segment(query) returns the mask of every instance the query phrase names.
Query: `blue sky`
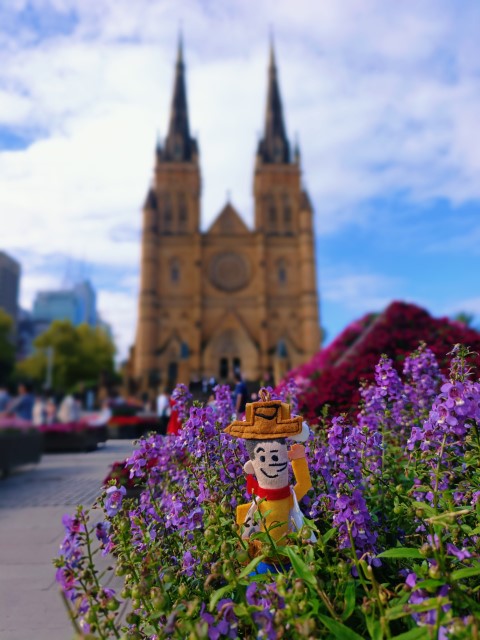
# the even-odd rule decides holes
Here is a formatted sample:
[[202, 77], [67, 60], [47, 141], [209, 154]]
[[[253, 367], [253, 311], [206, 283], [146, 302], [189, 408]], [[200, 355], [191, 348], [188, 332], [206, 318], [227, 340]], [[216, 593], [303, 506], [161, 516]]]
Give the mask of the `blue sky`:
[[274, 28], [282, 95], [289, 137], [300, 139], [304, 178], [315, 208], [322, 323], [330, 340], [354, 317], [384, 308], [393, 298], [415, 302], [439, 316], [465, 311], [480, 317], [480, 132], [478, 117], [480, 101], [480, 4], [475, 0], [389, 0], [255, 1], [209, 2], [149, 0], [20, 0], [0, 3], [0, 208], [2, 224], [0, 247], [22, 260], [21, 303], [29, 308], [37, 290], [61, 286], [87, 274], [98, 290], [101, 314], [112, 324], [122, 357], [134, 339], [138, 282], [140, 211], [152, 175], [154, 142], [167, 128], [178, 26], [183, 24], [191, 127], [200, 140], [203, 225], [207, 226], [223, 206], [227, 190], [247, 222], [251, 224], [254, 153], [264, 114], [269, 30]]

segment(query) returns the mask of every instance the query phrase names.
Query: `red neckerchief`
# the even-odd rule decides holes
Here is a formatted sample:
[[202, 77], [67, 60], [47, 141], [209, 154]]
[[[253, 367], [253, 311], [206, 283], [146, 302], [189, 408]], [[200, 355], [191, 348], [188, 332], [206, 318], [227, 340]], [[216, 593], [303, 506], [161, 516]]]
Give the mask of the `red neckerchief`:
[[260, 498], [265, 498], [268, 500], [279, 500], [284, 499], [290, 496], [291, 494], [289, 485], [278, 489], [269, 489], [260, 487], [256, 478], [253, 474], [247, 474], [247, 492], [256, 496]]

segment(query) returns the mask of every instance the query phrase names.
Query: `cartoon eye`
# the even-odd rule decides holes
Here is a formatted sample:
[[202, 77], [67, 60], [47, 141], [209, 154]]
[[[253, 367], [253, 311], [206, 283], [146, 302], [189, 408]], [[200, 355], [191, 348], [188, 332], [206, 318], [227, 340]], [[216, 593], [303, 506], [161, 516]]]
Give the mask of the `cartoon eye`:
[[272, 460], [275, 462], [279, 461], [278, 460], [278, 456], [276, 455], [272, 455]]
[[262, 463], [265, 462], [265, 456], [260, 456], [260, 460]]

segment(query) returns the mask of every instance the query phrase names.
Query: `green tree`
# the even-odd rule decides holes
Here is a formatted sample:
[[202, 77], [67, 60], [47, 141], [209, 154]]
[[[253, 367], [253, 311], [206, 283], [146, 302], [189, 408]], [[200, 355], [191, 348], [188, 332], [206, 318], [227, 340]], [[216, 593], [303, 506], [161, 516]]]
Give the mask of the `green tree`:
[[14, 368], [15, 360], [15, 349], [13, 335], [13, 320], [7, 313], [0, 309], [0, 384], [4, 384], [8, 383]]
[[475, 315], [471, 313], [462, 311], [456, 314], [453, 319], [464, 324], [468, 327], [472, 328], [476, 328], [474, 322], [475, 324]]
[[98, 382], [101, 376], [114, 377], [114, 362], [115, 346], [106, 332], [100, 328], [93, 328], [86, 324], [75, 327], [68, 321], [61, 320], [53, 322], [47, 330], [34, 341], [35, 352], [17, 366], [18, 376], [25, 376], [42, 383], [47, 379], [48, 353], [51, 349], [52, 387], [56, 390], [68, 391], [73, 389], [77, 383], [83, 382], [87, 383]]

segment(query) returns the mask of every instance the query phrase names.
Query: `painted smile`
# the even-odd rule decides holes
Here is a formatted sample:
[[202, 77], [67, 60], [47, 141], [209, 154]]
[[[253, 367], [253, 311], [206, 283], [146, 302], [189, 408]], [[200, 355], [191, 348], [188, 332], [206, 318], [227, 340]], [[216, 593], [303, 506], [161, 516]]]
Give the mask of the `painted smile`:
[[288, 463], [286, 462], [284, 463], [270, 464], [269, 467], [279, 467], [277, 473], [273, 475], [269, 475], [264, 469], [260, 469], [261, 472], [267, 477], [271, 479], [278, 477], [280, 473], [284, 471], [286, 468]]
[[266, 473], [263, 469], [260, 469], [260, 470], [267, 478], [272, 479], [278, 477], [279, 474], [277, 473], [274, 475], [270, 475]]

